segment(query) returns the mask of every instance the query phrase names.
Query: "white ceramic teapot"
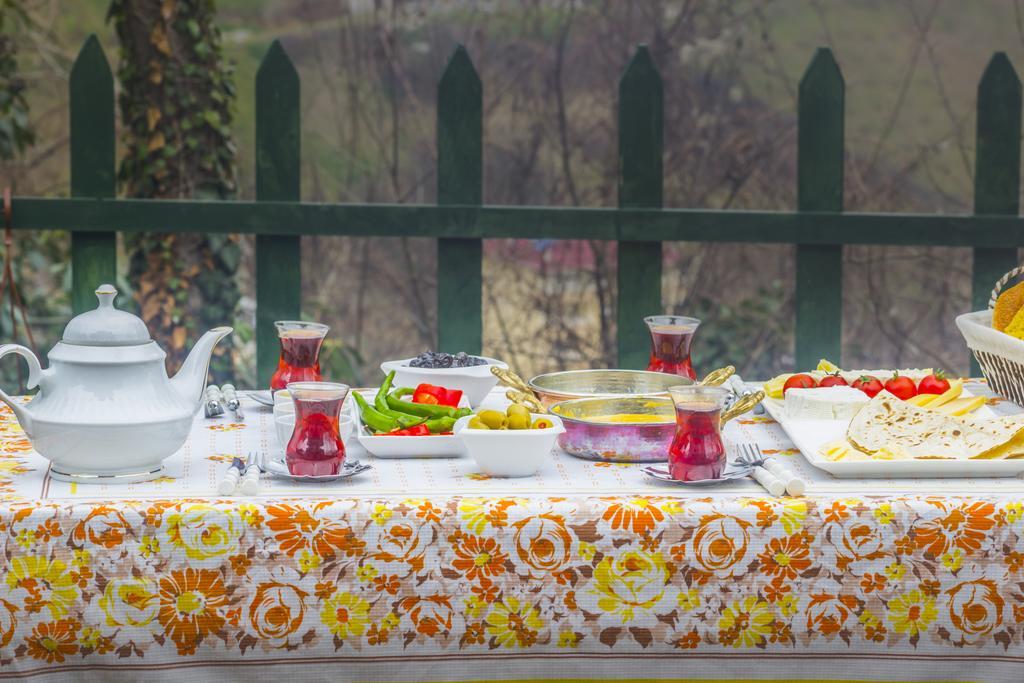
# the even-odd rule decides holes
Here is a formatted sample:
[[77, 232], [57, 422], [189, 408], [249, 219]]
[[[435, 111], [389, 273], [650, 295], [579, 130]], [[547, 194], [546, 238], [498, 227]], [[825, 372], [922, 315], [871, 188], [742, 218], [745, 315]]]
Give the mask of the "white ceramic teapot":
[[117, 291], [112, 285], [102, 285], [95, 291], [100, 303], [97, 308], [74, 317], [65, 328], [63, 337], [48, 354], [50, 366], [43, 371], [36, 356], [26, 347], [14, 344], [0, 346], [0, 357], [14, 352], [24, 357], [29, 365], [28, 388], [39, 385], [39, 392], [25, 404], [0, 391], [0, 400], [9, 405], [37, 452], [51, 461], [51, 476], [63, 480], [104, 483], [142, 481], [160, 476], [163, 460], [177, 451], [185, 442], [205, 388], [210, 360], [215, 344], [233, 330], [222, 326], [209, 331], [200, 338], [175, 376], [169, 379], [164, 365], [166, 354], [151, 338], [142, 319], [113, 307]]

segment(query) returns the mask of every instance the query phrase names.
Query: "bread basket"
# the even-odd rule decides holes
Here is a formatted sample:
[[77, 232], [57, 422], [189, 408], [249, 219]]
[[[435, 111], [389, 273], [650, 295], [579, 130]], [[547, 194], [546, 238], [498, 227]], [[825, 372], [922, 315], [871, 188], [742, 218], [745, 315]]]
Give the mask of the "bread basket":
[[987, 310], [964, 314], [956, 317], [956, 323], [972, 353], [978, 362], [984, 375], [993, 391], [1019, 405], [1024, 407], [1024, 341], [993, 328], [992, 317], [996, 300], [1007, 283], [1024, 273], [1024, 264], [1006, 273], [996, 284], [992, 292]]

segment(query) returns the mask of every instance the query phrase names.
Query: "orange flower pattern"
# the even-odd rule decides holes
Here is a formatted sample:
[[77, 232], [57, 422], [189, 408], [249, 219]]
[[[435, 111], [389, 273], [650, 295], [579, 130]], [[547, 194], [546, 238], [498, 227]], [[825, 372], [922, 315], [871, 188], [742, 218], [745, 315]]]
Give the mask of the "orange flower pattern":
[[589, 653], [615, 651], [676, 654], [745, 650], [784, 653], [808, 649], [912, 654], [939, 648], [1004, 657], [1024, 649], [1024, 505], [1020, 499], [885, 497], [798, 499], [648, 496], [631, 498], [563, 497], [556, 498], [308, 499], [230, 501], [6, 502], [0, 509], [4, 557], [0, 570], [0, 667], [227, 659], [251, 655], [328, 657], [403, 651], [421, 653]]
[[225, 587], [220, 574], [212, 570], [187, 568], [173, 572], [160, 580], [160, 606], [158, 614], [159, 621], [165, 628], [165, 632], [177, 646], [179, 654], [192, 654], [205, 637], [220, 630], [225, 620], [221, 608], [226, 605]]

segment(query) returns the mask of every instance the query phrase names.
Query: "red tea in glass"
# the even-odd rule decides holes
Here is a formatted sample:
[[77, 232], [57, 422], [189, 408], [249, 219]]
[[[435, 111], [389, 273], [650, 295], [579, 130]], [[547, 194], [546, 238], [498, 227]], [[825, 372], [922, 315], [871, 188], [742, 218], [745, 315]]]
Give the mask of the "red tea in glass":
[[335, 475], [340, 472], [345, 460], [345, 447], [339, 433], [339, 417], [343, 402], [349, 390], [348, 385], [325, 382], [299, 382], [287, 384], [287, 389], [294, 404], [296, 420], [294, 430], [286, 448], [286, 463], [291, 474], [305, 476]]
[[274, 323], [278, 332], [281, 349], [278, 367], [271, 379], [271, 390], [274, 391], [285, 388], [287, 384], [294, 382], [318, 382], [322, 379], [319, 361], [320, 348], [329, 329], [327, 325], [297, 321], [279, 321]]
[[668, 465], [672, 478], [683, 481], [693, 481], [720, 478], [726, 463], [726, 451], [721, 436], [721, 413], [729, 392], [721, 387], [680, 386], [670, 388], [669, 392], [674, 402], [677, 422], [676, 432], [669, 450]]
[[690, 349], [693, 337], [700, 323], [698, 319], [686, 317], [665, 315], [666, 316], [650, 316], [645, 318], [651, 337], [651, 353], [647, 370], [682, 376], [695, 380], [695, 376], [690, 357]]

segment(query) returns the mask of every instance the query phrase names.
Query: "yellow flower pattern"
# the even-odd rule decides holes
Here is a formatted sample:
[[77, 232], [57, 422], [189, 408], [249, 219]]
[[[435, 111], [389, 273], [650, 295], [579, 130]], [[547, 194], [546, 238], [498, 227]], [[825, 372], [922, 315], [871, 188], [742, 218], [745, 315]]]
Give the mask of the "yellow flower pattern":
[[364, 633], [369, 622], [369, 602], [349, 592], [337, 592], [326, 601], [321, 612], [321, 620], [331, 633], [341, 639], [356, 636], [360, 636]]
[[938, 613], [934, 598], [917, 589], [915, 589], [890, 601], [889, 606], [888, 618], [897, 633], [906, 633], [914, 637], [927, 630], [929, 625], [934, 621]]
[[734, 648], [750, 648], [761, 644], [771, 631], [771, 625], [774, 619], [767, 603], [758, 600], [756, 596], [750, 596], [740, 601], [736, 601], [724, 611], [718, 623], [719, 639], [723, 645], [728, 645]]
[[529, 647], [536, 643], [540, 629], [544, 628], [544, 622], [540, 619], [538, 611], [535, 607], [515, 597], [508, 597], [504, 601], [497, 603], [486, 619], [487, 629], [496, 644], [501, 647], [510, 648], [517, 647], [522, 648]]
[[57, 559], [50, 560], [43, 556], [33, 555], [14, 557], [6, 574], [6, 584], [11, 591], [23, 590], [29, 595], [26, 601], [28, 609], [46, 608], [54, 620], [66, 615], [79, 596], [79, 590], [71, 573], [63, 562]]
[[598, 597], [597, 606], [601, 611], [616, 616], [623, 624], [627, 624], [644, 615], [654, 613], [662, 606], [669, 591], [668, 585], [670, 574], [661, 553], [638, 550], [629, 550], [616, 556], [605, 557], [598, 565], [594, 572], [594, 579], [590, 592]]

